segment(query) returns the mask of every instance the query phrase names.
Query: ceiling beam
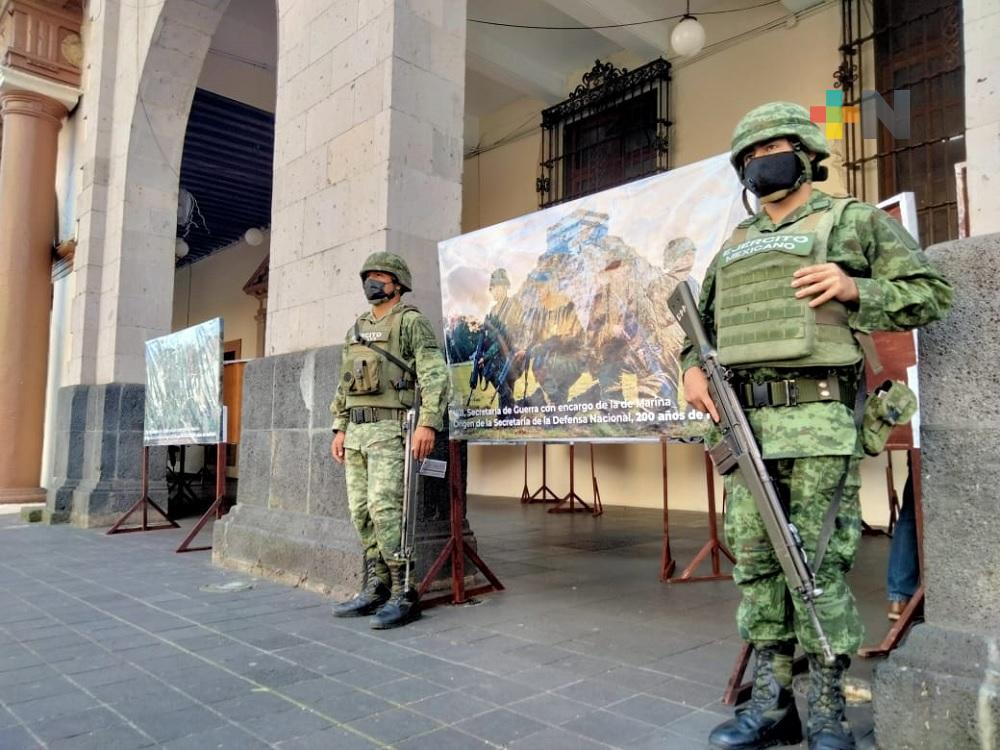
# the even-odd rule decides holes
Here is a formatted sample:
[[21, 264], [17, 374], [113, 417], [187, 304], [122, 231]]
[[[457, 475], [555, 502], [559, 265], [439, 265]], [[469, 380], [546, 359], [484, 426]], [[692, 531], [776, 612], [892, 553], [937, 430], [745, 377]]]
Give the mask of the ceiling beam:
[[550, 70], [549, 67], [525, 54], [523, 50], [515, 49], [503, 43], [492, 33], [481, 28], [476, 24], [469, 24], [467, 45], [467, 63], [470, 68], [496, 81], [528, 95], [535, 96], [551, 103], [563, 100], [569, 93], [564, 76]]
[[[649, 9], [631, 0], [616, 0], [612, 3], [605, 0], [544, 0], [549, 5], [583, 25], [592, 27], [635, 22], [649, 18]], [[645, 61], [650, 61], [658, 57], [667, 55], [669, 33], [672, 27], [668, 22], [594, 30], [599, 34], [623, 48], [632, 52]], [[665, 6], [663, 15], [668, 15], [669, 11]]]

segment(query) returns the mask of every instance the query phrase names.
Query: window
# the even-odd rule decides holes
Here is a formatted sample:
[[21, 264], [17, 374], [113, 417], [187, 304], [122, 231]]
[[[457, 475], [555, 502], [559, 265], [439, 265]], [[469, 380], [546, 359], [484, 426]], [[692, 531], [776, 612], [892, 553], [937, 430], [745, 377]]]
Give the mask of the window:
[[668, 169], [668, 91], [670, 63], [659, 59], [631, 72], [598, 61], [567, 100], [543, 111], [542, 156], [537, 183], [540, 208], [576, 198]]
[[[885, 0], [873, 3], [862, 0], [843, 0], [844, 61], [836, 76], [845, 93], [845, 103], [858, 103], [862, 88], [873, 86], [892, 107], [894, 90], [910, 90], [910, 138], [896, 140], [888, 130], [880, 126], [878, 140], [863, 141], [855, 128], [848, 127], [846, 149], [849, 189], [863, 199], [875, 185], [878, 201], [907, 190], [915, 193], [921, 243], [927, 245], [958, 237], [958, 217], [955, 167], [965, 159], [964, 81], [961, 1], [952, 0]], [[863, 61], [873, 59], [875, 72], [866, 78]]]

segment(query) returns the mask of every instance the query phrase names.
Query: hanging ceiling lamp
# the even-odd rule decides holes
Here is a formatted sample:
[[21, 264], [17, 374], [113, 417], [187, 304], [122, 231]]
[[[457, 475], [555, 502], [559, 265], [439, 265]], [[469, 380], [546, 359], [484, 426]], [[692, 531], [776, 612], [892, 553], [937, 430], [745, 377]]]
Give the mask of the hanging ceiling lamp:
[[247, 244], [255, 247], [261, 245], [265, 238], [262, 230], [256, 227], [252, 227], [247, 229], [244, 235], [244, 239]]
[[697, 19], [690, 12], [690, 0], [688, 0], [685, 13], [681, 20], [674, 28], [671, 34], [670, 43], [673, 50], [678, 54], [685, 57], [691, 57], [698, 54], [704, 48], [706, 37], [705, 29]]

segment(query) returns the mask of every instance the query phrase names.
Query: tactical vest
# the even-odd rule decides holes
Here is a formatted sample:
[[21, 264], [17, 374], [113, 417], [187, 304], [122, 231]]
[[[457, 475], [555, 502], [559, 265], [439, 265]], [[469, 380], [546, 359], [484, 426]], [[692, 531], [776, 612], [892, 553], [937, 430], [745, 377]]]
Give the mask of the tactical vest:
[[750, 227], [739, 227], [721, 250], [717, 273], [715, 310], [719, 361], [726, 366], [792, 367], [847, 366], [862, 360], [862, 351], [848, 323], [848, 311], [842, 302], [831, 300], [817, 308], [809, 308], [810, 298], [795, 299], [796, 289], [790, 286], [795, 271], [803, 267], [826, 263], [829, 237], [852, 198], [833, 198], [831, 208], [814, 212], [778, 232], [761, 234]]
[[392, 409], [406, 409], [413, 405], [414, 398], [414, 382], [412, 376], [381, 353], [386, 352], [413, 367], [409, 360], [403, 356], [400, 331], [404, 315], [418, 308], [400, 303], [379, 321], [373, 321], [367, 316], [358, 319], [353, 328], [342, 378], [346, 387], [346, 407], [374, 407]]

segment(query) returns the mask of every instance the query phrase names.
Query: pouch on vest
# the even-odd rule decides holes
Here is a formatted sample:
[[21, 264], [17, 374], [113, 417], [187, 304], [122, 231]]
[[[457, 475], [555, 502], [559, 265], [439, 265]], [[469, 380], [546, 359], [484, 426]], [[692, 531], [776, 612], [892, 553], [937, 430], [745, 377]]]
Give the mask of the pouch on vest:
[[355, 350], [352, 354], [349, 366], [343, 376], [348, 388], [348, 395], [367, 395], [378, 394], [382, 392], [382, 358], [370, 350], [366, 350], [361, 347], [351, 347]]
[[866, 454], [873, 456], [878, 455], [884, 448], [894, 427], [909, 422], [917, 410], [917, 396], [904, 382], [887, 380], [868, 396], [862, 418], [861, 435], [862, 447]]

